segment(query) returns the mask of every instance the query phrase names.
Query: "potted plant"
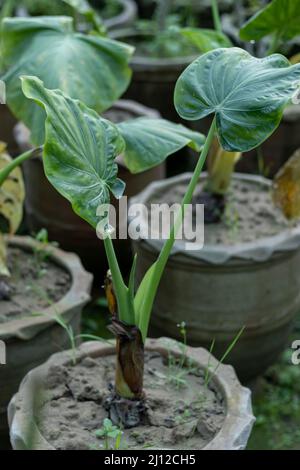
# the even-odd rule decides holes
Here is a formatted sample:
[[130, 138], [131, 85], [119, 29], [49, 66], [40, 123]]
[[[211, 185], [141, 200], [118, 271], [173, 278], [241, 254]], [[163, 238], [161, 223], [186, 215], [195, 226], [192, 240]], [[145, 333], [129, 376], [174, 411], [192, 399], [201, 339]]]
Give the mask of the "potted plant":
[[133, 0], [93, 0], [89, 1], [85, 0], [24, 0], [20, 1], [12, 0], [3, 0], [2, 5], [2, 9], [7, 17], [15, 15], [23, 17], [30, 16], [53, 16], [58, 15], [73, 16], [84, 14], [88, 11], [90, 17], [93, 8], [106, 29], [111, 29], [130, 26], [134, 21], [136, 17], [136, 6]]
[[[152, 21], [138, 25], [136, 29], [119, 30], [113, 33], [113, 37], [127, 42], [136, 48], [136, 52], [131, 61], [131, 66], [133, 70], [133, 79], [125, 96], [130, 99], [138, 100], [147, 106], [152, 106], [160, 112], [162, 116], [175, 122], [179, 120], [173, 102], [173, 92], [176, 81], [182, 72], [198, 55], [214, 48], [230, 46], [230, 42], [220, 31], [218, 26], [219, 16], [214, 14], [215, 24], [215, 29], [201, 29], [201, 39], [196, 42], [191, 42], [181, 30], [186, 24], [181, 22], [178, 18], [171, 15], [174, 5], [173, 0], [158, 0]], [[212, 0], [212, 7], [215, 13], [216, 0]]]
[[[240, 39], [248, 50], [255, 47], [258, 56], [266, 56], [275, 52], [281, 52], [291, 59], [292, 64], [297, 61], [297, 56], [292, 57], [294, 53], [298, 52], [299, 47], [293, 47], [294, 41], [299, 34], [300, 30], [298, 19], [299, 14], [300, 2], [291, 0], [287, 2], [283, 0], [273, 0], [270, 2], [260, 2], [259, 9], [254, 14], [245, 16], [238, 26], [237, 31]], [[258, 152], [252, 152], [241, 161], [240, 167], [243, 171], [258, 172], [272, 178], [286, 161], [288, 157], [300, 147], [299, 133], [300, 111], [300, 105], [286, 107], [282, 123], [276, 133], [262, 145]]]
[[[169, 261], [153, 308], [152, 333], [159, 335], [167, 333], [178, 338], [176, 324], [184, 318], [191, 332], [189, 338], [192, 345], [209, 347], [214, 338], [216, 357], [221, 357], [230, 338], [245, 324], [246, 328], [238, 347], [233, 351], [230, 359], [241, 379], [247, 381], [255, 378], [274, 362], [284, 348], [295, 317], [299, 310], [299, 225], [292, 226], [274, 206], [270, 194], [271, 182], [261, 177], [236, 174], [231, 178], [233, 169], [241, 151], [248, 151], [257, 146], [254, 140], [259, 138], [260, 115], [269, 118], [275, 112], [276, 120], [264, 125], [265, 137], [269, 137], [279, 124], [281, 116], [298, 86], [296, 79], [285, 85], [283, 78], [287, 70], [298, 72], [296, 68], [289, 69], [289, 61], [279, 54], [263, 59], [252, 59], [248, 63], [247, 52], [239, 52], [241, 59], [237, 68], [232, 67], [232, 76], [226, 74], [227, 62], [221, 57], [212, 74], [210, 67], [203, 71], [208, 56], [211, 60], [221, 54], [218, 50], [208, 54], [190, 66], [179, 81], [175, 95], [175, 102], [180, 115], [189, 120], [210, 115], [214, 108], [218, 109], [219, 126], [224, 126], [227, 134], [220, 141], [221, 149], [213, 152], [213, 158], [209, 163], [209, 174], [201, 176], [194, 202], [205, 204], [205, 243], [203, 249], [187, 251], [184, 243], [176, 242], [173, 254]], [[177, 203], [189, 183], [191, 175], [187, 174], [159, 183], [155, 183], [137, 196], [139, 202], [149, 207], [153, 201], [158, 202], [166, 201], [170, 204]], [[162, 241], [142, 239], [133, 242], [134, 250], [138, 255], [137, 277], [139, 282], [162, 248]], [[190, 98], [185, 108], [181, 104], [181, 96], [185, 92]], [[272, 82], [272, 68], [278, 66], [276, 77]], [[240, 145], [239, 138], [247, 139], [247, 145]], [[223, 87], [219, 88], [220, 76], [224, 78]], [[281, 108], [280, 115], [275, 111], [280, 103]]]
[[[204, 136], [159, 119], [157, 113], [132, 102], [115, 102], [127, 87], [131, 75], [128, 63], [133, 48], [101, 36], [91, 36], [69, 31], [72, 27], [72, 18], [50, 17], [52, 18], [8, 19], [3, 22], [3, 40], [4, 62], [7, 72], [4, 77], [7, 87], [7, 102], [15, 114], [31, 131], [31, 142], [38, 144], [43, 138], [42, 121], [43, 112], [35, 105], [29, 106], [22, 93], [19, 78], [21, 74], [33, 73], [43, 79], [50, 88], [60, 87], [72, 96], [81, 100], [100, 113], [116, 122], [130, 120], [133, 129], [126, 138], [134, 148], [119, 161], [123, 176], [127, 184], [127, 195], [132, 196], [141, 190], [150, 182], [164, 177], [164, 161], [167, 156], [189, 145], [199, 150]], [[51, 239], [58, 241], [63, 248], [78, 253], [89, 270], [99, 275], [99, 266], [103, 264], [102, 275], [107, 271], [95, 234], [86, 223], [76, 216], [63, 198], [53, 190], [45, 178], [41, 158], [36, 158], [24, 163], [27, 189], [26, 209], [29, 228], [34, 231], [46, 228]], [[20, 124], [16, 136], [22, 151], [26, 151], [30, 146], [29, 132]], [[147, 152], [149, 160], [149, 168], [139, 169], [131, 159], [133, 152]], [[153, 164], [152, 149], [143, 145], [144, 132], [150, 137], [158, 141], [153, 144], [159, 148], [159, 159]], [[122, 255], [122, 264], [126, 266], [129, 262], [130, 244], [125, 240], [120, 240], [118, 250]], [[164, 146], [160, 146], [160, 141], [164, 133], [169, 137]], [[78, 69], [77, 64], [78, 59], [84, 61], [84, 67]], [[32, 62], [32, 57], [42, 57], [41, 62]], [[57, 44], [60, 44], [60, 54], [57, 54]], [[70, 36], [74, 47], [70, 49]], [[48, 41], [45, 53], [44, 41]], [[52, 39], [49, 43], [49, 34]]]
[[[67, 332], [58, 327], [55, 319], [58, 315], [72, 328], [75, 334], [79, 333], [82, 307], [88, 302], [92, 278], [83, 268], [77, 256], [62, 251], [48, 243], [45, 236], [35, 240], [25, 237], [13, 237], [17, 230], [22, 219], [23, 212], [24, 188], [21, 171], [15, 166], [33, 151], [21, 156], [16, 161], [12, 161], [1, 144], [0, 159], [0, 306], [0, 340], [5, 342], [7, 363], [0, 368], [1, 391], [0, 406], [0, 446], [2, 447], [8, 435], [8, 427], [6, 413], [7, 406], [12, 396], [16, 391], [22, 379], [29, 370], [45, 361], [51, 354], [65, 348], [69, 344]], [[4, 238], [4, 232], [9, 232], [9, 238]]]
[[[135, 275], [137, 258], [135, 258], [128, 284], [124, 281], [115, 255], [108, 209], [109, 190], [119, 198], [125, 186], [117, 179], [117, 168], [114, 161], [124, 143], [117, 129], [81, 103], [66, 96], [60, 91], [47, 90], [37, 77], [23, 77], [22, 82], [24, 95], [42, 106], [47, 116], [43, 159], [46, 175], [51, 183], [72, 205], [74, 211], [90, 223], [103, 239], [111, 274], [106, 283], [106, 288], [112, 320], [111, 329], [116, 336], [116, 376], [115, 386], [104, 402], [97, 394], [97, 387], [93, 389], [113, 424], [127, 428], [133, 428], [145, 423], [145, 400], [143, 390], [146, 340], [153, 304], [161, 280], [185, 216], [187, 205], [191, 203], [208, 153], [216, 132], [223, 147], [228, 151], [241, 151], [248, 150], [258, 145], [271, 134], [279, 123], [285, 106], [295, 91], [300, 79], [300, 65], [291, 66], [283, 56], [275, 55], [266, 60], [256, 59], [237, 47], [212, 51], [200, 57], [183, 73], [176, 86], [175, 95], [176, 108], [182, 117], [196, 120], [213, 113], [212, 124], [199, 158], [194, 174], [190, 176], [174, 223], [155, 262], [151, 265], [135, 291]], [[54, 385], [53, 375], [57, 369], [50, 367], [50, 374], [42, 372], [42, 383], [38, 380], [41, 371], [35, 372], [33, 381], [29, 378], [21, 388], [19, 399], [14, 400], [21, 412], [17, 413], [13, 403], [10, 412], [12, 444], [20, 448], [46, 445], [44, 432], [50, 415], [45, 413], [45, 423], [36, 414], [36, 402], [30, 396], [42, 394]], [[42, 438], [37, 440], [24, 427], [24, 410], [30, 411], [26, 416], [27, 421], [34, 423], [34, 434], [42, 432]], [[144, 166], [145, 162], [140, 154], [139, 164]], [[183, 443], [180, 439], [175, 442], [175, 448]], [[64, 376], [65, 372], [60, 370], [59, 377]], [[232, 443], [225, 448], [234, 448]], [[252, 125], [245, 128], [245, 122]], [[52, 440], [47, 434], [46, 441]], [[53, 439], [50, 445], [55, 446]], [[60, 440], [59, 448], [63, 448]]]
[[[3, 0], [0, 4], [0, 19], [12, 16], [15, 14], [22, 17], [30, 15], [36, 16], [41, 15], [65, 15], [73, 16], [78, 23], [78, 27], [85, 31], [89, 29], [89, 25], [95, 28], [103, 34], [108, 30], [116, 28], [130, 26], [134, 20], [136, 15], [136, 7], [133, 0], [111, 0], [94, 2], [98, 8], [95, 11], [92, 6], [86, 0], [38, 0], [40, 1], [25, 0], [21, 2], [14, 0]], [[2, 124], [0, 131], [0, 140], [7, 142], [9, 152], [13, 155], [18, 155], [18, 147], [14, 137], [13, 130], [17, 122], [13, 114], [4, 103], [0, 108], [0, 116]], [[0, 70], [3, 68], [0, 63]]]

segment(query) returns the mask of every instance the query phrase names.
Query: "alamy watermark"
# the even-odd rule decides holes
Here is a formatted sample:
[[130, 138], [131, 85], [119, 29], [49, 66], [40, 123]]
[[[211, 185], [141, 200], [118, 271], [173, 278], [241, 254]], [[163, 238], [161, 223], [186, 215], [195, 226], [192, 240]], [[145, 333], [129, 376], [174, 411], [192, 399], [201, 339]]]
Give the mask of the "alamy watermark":
[[300, 365], [300, 340], [295, 340], [292, 344], [292, 349], [295, 350], [292, 355], [292, 364], [297, 366]]
[[6, 364], [6, 343], [5, 345], [4, 341], [0, 340], [0, 366]]
[[119, 201], [118, 208], [110, 204], [104, 204], [99, 206], [97, 210], [97, 215], [100, 221], [97, 226], [97, 236], [101, 239], [105, 238], [109, 235], [113, 239], [125, 240], [126, 239], [137, 240], [141, 239], [155, 241], [168, 239], [173, 226], [175, 226], [174, 234], [175, 240], [183, 242], [183, 248], [190, 251], [203, 249], [204, 243], [204, 204], [186, 204], [183, 212], [180, 204], [175, 204], [169, 205], [165, 203], [147, 205], [139, 203], [133, 203], [129, 205], [127, 197], [122, 197]]
[[5, 84], [1, 79], [0, 81], [0, 104], [6, 104], [6, 88]]

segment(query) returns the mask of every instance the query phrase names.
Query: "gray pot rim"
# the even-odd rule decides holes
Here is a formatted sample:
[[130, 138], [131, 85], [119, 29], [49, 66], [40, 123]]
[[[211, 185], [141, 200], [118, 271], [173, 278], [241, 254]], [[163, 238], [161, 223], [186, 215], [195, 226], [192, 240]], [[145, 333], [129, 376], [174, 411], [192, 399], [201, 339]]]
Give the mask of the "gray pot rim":
[[[222, 245], [205, 245], [202, 250], [188, 251], [185, 248], [185, 243], [182, 241], [176, 241], [172, 252], [172, 260], [179, 256], [181, 259], [190, 260], [192, 259], [218, 265], [224, 264], [234, 259], [246, 260], [253, 262], [265, 262], [275, 255], [295, 251], [300, 248], [300, 224], [296, 227], [286, 229], [276, 235], [259, 239], [253, 242], [243, 243], [239, 243], [232, 246]], [[146, 189], [136, 196], [130, 199], [129, 204], [145, 204], [157, 190], [168, 189], [176, 184], [190, 181], [192, 173], [185, 173], [159, 182], [155, 182], [149, 185]], [[247, 174], [235, 173], [233, 178], [258, 184], [271, 189], [271, 181], [261, 176]], [[139, 239], [134, 243], [142, 243], [145, 248], [150, 250], [160, 252], [164, 243], [162, 240], [151, 240]], [[202, 173], [200, 180], [206, 178], [206, 173]]]
[[137, 7], [136, 3], [132, 0], [118, 0], [119, 3], [122, 7], [122, 11], [117, 15], [109, 19], [103, 21], [108, 30], [118, 27], [121, 24], [125, 24], [132, 20], [134, 20], [137, 16]]
[[[205, 349], [188, 347], [187, 355], [199, 364], [201, 368], [206, 368], [209, 362], [213, 371], [213, 382], [223, 395], [226, 402], [226, 416], [222, 427], [218, 434], [201, 450], [242, 450], [246, 447], [255, 419], [252, 412], [251, 397], [251, 391], [241, 385], [232, 366], [221, 364]], [[56, 450], [42, 435], [35, 420], [34, 413], [37, 397], [36, 389], [42, 386], [43, 380], [52, 364], [58, 361], [62, 364], [71, 363], [70, 350], [60, 353], [56, 353], [45, 363], [29, 372], [22, 381], [18, 392], [12, 399], [8, 408], [8, 418], [10, 429], [10, 437], [13, 448], [18, 450], [27, 448], [24, 436], [28, 435], [28, 426], [31, 426], [31, 437], [34, 450]], [[115, 354], [115, 348], [112, 341], [111, 345], [94, 342], [89, 342], [81, 345], [77, 352], [77, 359], [82, 359], [88, 356], [93, 357]], [[179, 357], [182, 352], [178, 343], [168, 338], [147, 339], [146, 350], [151, 351], [158, 351], [167, 357], [170, 351]]]
[[[49, 259], [67, 271], [71, 277], [71, 285], [69, 290], [63, 298], [55, 304], [43, 310], [43, 315], [36, 317], [32, 316], [10, 321], [0, 325], [0, 339], [7, 340], [14, 337], [24, 340], [29, 340], [35, 337], [41, 331], [47, 328], [55, 322], [54, 317], [58, 315], [63, 317], [67, 320], [76, 307], [83, 307], [90, 299], [90, 292], [92, 284], [93, 276], [84, 269], [80, 260], [76, 254], [65, 252], [53, 246], [46, 249], [49, 254]], [[34, 250], [40, 243], [29, 237], [17, 237], [8, 237], [8, 244], [30, 252]]]
[[[188, 56], [184, 56], [173, 58], [154, 58], [138, 55], [136, 54], [131, 58], [130, 63], [136, 71], [141, 70], [146, 72], [157, 71], [158, 68], [161, 71], [168, 71], [172, 70], [177, 71], [181, 71], [189, 65], [198, 58], [200, 54], [193, 54]], [[126, 41], [124, 40], [129, 37], [148, 36], [154, 36], [154, 33], [141, 33], [132, 28], [124, 28], [112, 32], [110, 36], [114, 39]]]

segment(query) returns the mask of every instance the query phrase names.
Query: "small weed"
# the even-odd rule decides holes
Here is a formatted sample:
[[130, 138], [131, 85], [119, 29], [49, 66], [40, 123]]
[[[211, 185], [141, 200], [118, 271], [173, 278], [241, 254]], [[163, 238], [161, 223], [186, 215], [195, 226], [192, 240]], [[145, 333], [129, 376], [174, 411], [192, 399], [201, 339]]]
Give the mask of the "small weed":
[[104, 450], [120, 450], [121, 448], [121, 443], [123, 432], [121, 429], [114, 425], [112, 423], [110, 419], [106, 418], [103, 422], [103, 424], [102, 428], [101, 428], [95, 432], [96, 437], [97, 437], [104, 440]]
[[182, 322], [176, 326], [178, 326], [180, 333], [182, 337], [182, 342], [179, 342], [179, 346], [181, 350], [181, 354], [179, 359], [176, 357], [169, 351], [168, 356], [168, 370], [167, 381], [175, 385], [176, 389], [178, 389], [187, 385], [187, 376], [192, 373], [196, 370], [194, 363], [187, 358], [187, 338], [186, 323]]
[[40, 243], [34, 248], [34, 255], [35, 261], [37, 268], [37, 278], [44, 276], [46, 271], [44, 267], [44, 263], [46, 262], [50, 255], [50, 248], [58, 246], [57, 242], [49, 242], [48, 233], [46, 229], [41, 229], [35, 236], [35, 240]]

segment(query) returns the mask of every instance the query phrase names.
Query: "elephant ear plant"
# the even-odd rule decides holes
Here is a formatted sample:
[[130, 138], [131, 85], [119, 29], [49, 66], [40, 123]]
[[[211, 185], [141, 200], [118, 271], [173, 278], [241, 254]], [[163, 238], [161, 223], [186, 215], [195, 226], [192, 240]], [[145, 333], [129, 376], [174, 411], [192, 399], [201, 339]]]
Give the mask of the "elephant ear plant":
[[35, 75], [44, 81], [46, 86], [52, 89], [57, 88], [61, 89], [71, 97], [80, 99], [90, 107], [101, 113], [110, 108], [113, 104], [126, 90], [130, 82], [132, 73], [128, 64], [134, 50], [131, 46], [96, 34], [83, 34], [76, 31], [74, 27], [74, 20], [70, 17], [54, 17], [16, 18], [7, 18], [3, 20], [1, 30], [1, 68], [3, 72], [1, 78], [6, 84], [8, 106], [17, 119], [21, 120], [31, 131], [31, 140], [38, 145], [44, 141], [44, 111], [32, 103], [30, 107], [22, 92], [19, 77], [23, 75]]
[[[31, 141], [35, 146], [44, 143], [44, 123], [45, 113], [42, 108], [26, 99], [22, 91], [20, 79], [21, 74], [38, 76], [48, 89], [60, 89], [70, 97], [79, 99], [88, 106], [101, 114], [112, 106], [127, 88], [131, 77], [131, 71], [128, 64], [134, 48], [95, 34], [91, 35], [77, 33], [74, 29], [72, 17], [38, 17], [36, 18], [8, 18], [2, 22], [2, 62], [4, 73], [2, 77], [6, 84], [8, 106], [16, 117], [24, 123], [31, 131]], [[199, 152], [203, 143], [203, 135], [162, 119], [137, 118], [121, 123], [119, 128], [126, 142], [125, 164], [132, 173], [144, 171], [162, 162], [170, 155], [188, 145]], [[144, 165], [140, 166], [139, 153], [144, 153]]]
[[[144, 349], [154, 299], [162, 276], [184, 216], [186, 205], [190, 204], [209, 150], [216, 134], [223, 148], [229, 151], [246, 151], [262, 143], [278, 126], [284, 109], [300, 82], [300, 65], [291, 66], [284, 57], [277, 55], [264, 59], [255, 59], [240, 48], [216, 49], [200, 57], [179, 78], [175, 92], [175, 105], [180, 115], [187, 119], [200, 119], [209, 115], [213, 117], [211, 126], [196, 167], [182, 202], [182, 207], [158, 258], [149, 270], [135, 293], [135, 259], [127, 286], [120, 271], [114, 250], [110, 226], [108, 217], [101, 221], [102, 233], [112, 278], [112, 286], [107, 280], [107, 288], [112, 318], [112, 330], [117, 338], [117, 356], [115, 389], [109, 404], [110, 418], [118, 425], [129, 427], [143, 422], [146, 398], [143, 391]], [[33, 100], [45, 109], [47, 116], [43, 157], [45, 172], [50, 182], [59, 192], [70, 201], [75, 212], [96, 228], [99, 222], [97, 208], [109, 202], [110, 193], [117, 197], [121, 196], [124, 185], [117, 177], [115, 158], [126, 146], [118, 128], [102, 118], [80, 102], [67, 97], [60, 91], [47, 90], [41, 81], [34, 77], [22, 77], [23, 91], [26, 97]], [[140, 166], [144, 165], [144, 156], [140, 154]]]
[[293, 39], [300, 34], [300, 0], [273, 0], [251, 17], [240, 30], [240, 38], [247, 41], [258, 41], [266, 37], [270, 39], [267, 54], [271, 54], [277, 51], [289, 41]]
[[[225, 199], [235, 165], [242, 153], [249, 151], [257, 147], [274, 132], [280, 122], [283, 110], [290, 102], [293, 95], [297, 92], [298, 86], [296, 81], [286, 82], [285, 77], [290, 64], [288, 60], [280, 55], [273, 55], [263, 59], [252, 58], [248, 60], [249, 55], [244, 51], [235, 54], [235, 66], [231, 70], [227, 63], [228, 57], [224, 52], [220, 57], [213, 69], [202, 67], [202, 61], [201, 57], [187, 68], [177, 85], [175, 93], [175, 102], [178, 113], [183, 119], [192, 120], [198, 120], [215, 112], [217, 130], [222, 127], [223, 133], [218, 132], [219, 138], [219, 145], [214, 145], [208, 167], [208, 178], [203, 192], [197, 197], [196, 201], [205, 204], [205, 220], [207, 224], [217, 222], [221, 219], [225, 206]], [[221, 80], [223, 70], [228, 67], [226, 76]], [[257, 89], [257, 80], [258, 76], [262, 81]], [[181, 99], [182, 95], [186, 97], [183, 106]], [[212, 55], [220, 53], [216, 50]]]

